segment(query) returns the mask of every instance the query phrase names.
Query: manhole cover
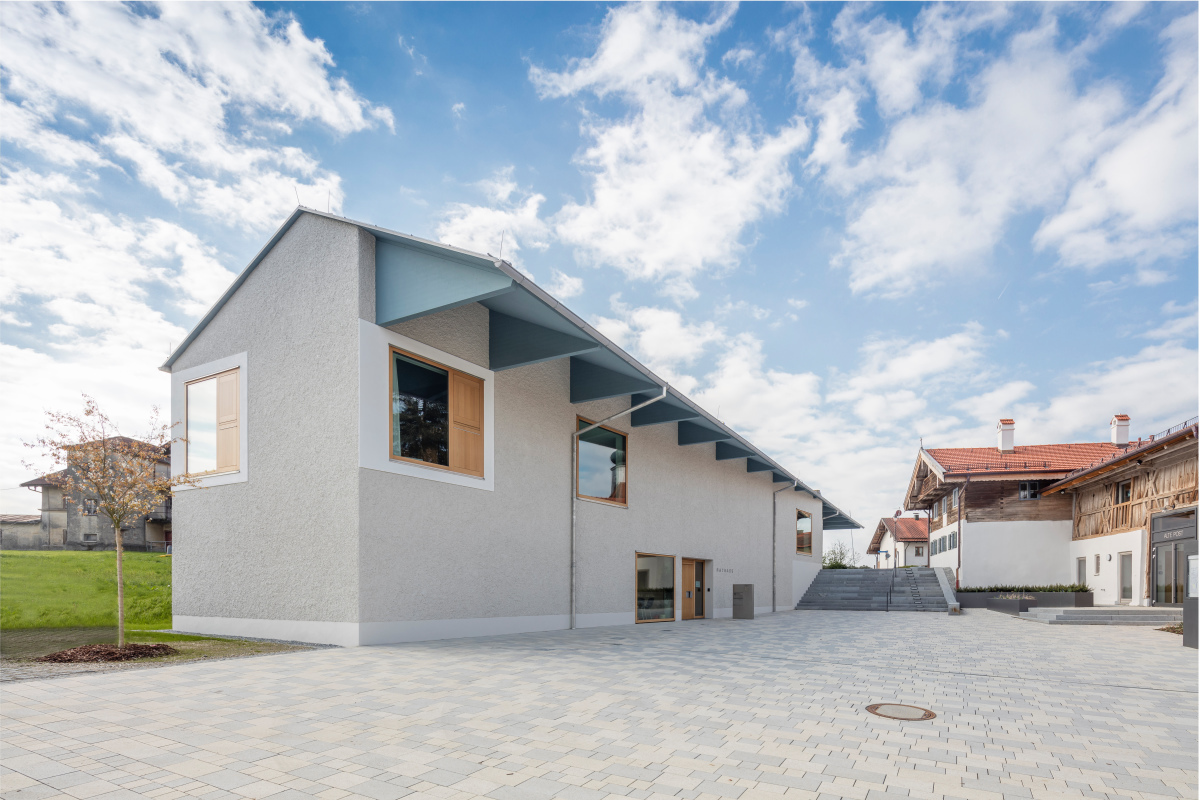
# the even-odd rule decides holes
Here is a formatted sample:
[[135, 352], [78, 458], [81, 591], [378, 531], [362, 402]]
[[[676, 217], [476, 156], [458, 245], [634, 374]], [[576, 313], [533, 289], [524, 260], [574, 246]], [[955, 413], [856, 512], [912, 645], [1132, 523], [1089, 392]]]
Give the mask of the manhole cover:
[[937, 715], [929, 710], [913, 706], [884, 703], [882, 704], [873, 704], [866, 707], [867, 712], [886, 718], [910, 721], [922, 721], [934, 719]]

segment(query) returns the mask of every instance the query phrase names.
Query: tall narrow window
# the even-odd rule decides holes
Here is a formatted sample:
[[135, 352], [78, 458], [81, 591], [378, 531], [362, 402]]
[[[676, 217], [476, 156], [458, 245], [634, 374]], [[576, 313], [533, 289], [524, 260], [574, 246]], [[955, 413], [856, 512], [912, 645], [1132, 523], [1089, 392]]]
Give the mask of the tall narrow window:
[[796, 554], [812, 555], [812, 522], [811, 515], [803, 511], [797, 510], [796, 533]]
[[636, 557], [636, 622], [667, 621], [674, 620], [674, 560], [673, 556], [646, 555], [638, 553]]
[[192, 475], [238, 471], [240, 456], [240, 412], [239, 371], [235, 369], [224, 373], [188, 383], [186, 387], [186, 472]]
[[[623, 505], [627, 505], [627, 439], [626, 434], [601, 426], [578, 436], [577, 461], [577, 492], [580, 497]], [[580, 430], [594, 423], [580, 418], [577, 423]]]
[[1132, 498], [1132, 480], [1127, 480], [1117, 484], [1116, 489], [1116, 494], [1115, 503], [1120, 504], [1130, 502]]
[[952, 494], [952, 509], [958, 509], [959, 492], [959, 488], [954, 488]]
[[392, 458], [417, 462], [454, 471], [482, 477], [484, 464], [483, 397], [483, 380], [399, 351], [393, 348], [391, 353], [390, 452]]

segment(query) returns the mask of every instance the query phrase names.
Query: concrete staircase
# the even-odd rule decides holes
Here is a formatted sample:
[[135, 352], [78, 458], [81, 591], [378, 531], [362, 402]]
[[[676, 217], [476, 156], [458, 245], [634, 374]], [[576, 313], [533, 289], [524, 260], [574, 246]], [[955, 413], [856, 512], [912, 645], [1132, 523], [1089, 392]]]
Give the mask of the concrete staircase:
[[803, 597], [796, 606], [796, 610], [933, 611], [946, 612], [948, 608], [934, 569], [926, 567], [912, 567], [889, 570], [859, 569], [820, 570]]
[[1115, 625], [1163, 627], [1168, 625], [1182, 622], [1182, 609], [1169, 607], [1101, 606], [1088, 608], [1037, 608], [1019, 615], [1022, 619], [1054, 625]]

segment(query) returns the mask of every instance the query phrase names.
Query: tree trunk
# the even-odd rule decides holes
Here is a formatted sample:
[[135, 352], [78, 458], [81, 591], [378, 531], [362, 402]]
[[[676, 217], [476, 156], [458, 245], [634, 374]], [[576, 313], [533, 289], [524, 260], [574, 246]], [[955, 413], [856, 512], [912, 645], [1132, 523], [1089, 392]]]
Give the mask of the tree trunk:
[[114, 525], [116, 552], [118, 615], [118, 647], [123, 648], [125, 644], [125, 617], [123, 571], [123, 535], [120, 525]]

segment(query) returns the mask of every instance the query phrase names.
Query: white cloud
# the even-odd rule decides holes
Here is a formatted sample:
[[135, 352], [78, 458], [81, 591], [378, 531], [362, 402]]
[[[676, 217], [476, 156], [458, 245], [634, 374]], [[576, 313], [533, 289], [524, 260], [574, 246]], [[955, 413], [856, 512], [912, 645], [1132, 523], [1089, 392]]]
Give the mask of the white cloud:
[[1033, 239], [1039, 249], [1055, 248], [1064, 264], [1090, 268], [1116, 261], [1131, 261], [1138, 265], [1141, 283], [1156, 272], [1144, 269], [1144, 265], [1162, 258], [1183, 256], [1196, 245], [1197, 177], [1200, 171], [1197, 155], [1197, 98], [1200, 87], [1197, 78], [1196, 14], [1178, 19], [1162, 34], [1168, 48], [1167, 69], [1147, 104], [1116, 129], [1116, 142], [1096, 159], [1088, 173], [1073, 186], [1063, 209], [1043, 222]]
[[584, 283], [581, 278], [568, 275], [558, 270], [553, 270], [552, 281], [546, 288], [550, 293], [561, 300], [568, 299], [582, 294], [584, 289]]
[[[7, 124], [4, 138], [55, 163], [100, 166], [110, 162], [130, 166], [138, 180], [172, 203], [190, 207], [224, 223], [258, 230], [276, 222], [294, 204], [297, 188], [317, 207], [342, 200], [338, 179], [297, 148], [274, 144], [268, 137], [291, 132], [290, 123], [316, 123], [339, 135], [394, 124], [390, 110], [366, 102], [342, 79], [329, 74], [335, 63], [321, 41], [307, 38], [294, 18], [284, 15], [269, 16], [253, 5], [167, 4], [152, 7], [111, 4], [41, 5], [29, 3], [8, 8], [0, 24], [6, 46], [0, 56], [7, 84], [6, 96], [19, 108], [11, 134]], [[70, 121], [83, 122], [83, 130], [63, 124]]]
[[458, 119], [462, 118], [466, 108], [465, 102], [458, 102], [453, 104], [451, 110], [453, 116]]
[[786, 303], [795, 310], [802, 310], [808, 306], [809, 302], [803, 299], [789, 298]]
[[[1090, 267], [1117, 261], [1133, 265], [1133, 282], [1148, 286], [1169, 276], [1147, 264], [1193, 249], [1197, 198], [1196, 117], [1196, 45], [1194, 16], [1176, 20], [1165, 33], [1166, 69], [1157, 91], [1141, 108], [1133, 108], [1113, 81], [1088, 78], [1090, 54], [1136, 16], [1136, 8], [1112, 9], [1088, 21], [1092, 32], [1074, 47], [1060, 29], [1058, 16], [1074, 13], [1071, 9], [1049, 9], [1031, 26], [1009, 34], [999, 55], [972, 48], [971, 36], [983, 30], [995, 34], [1012, 24], [1012, 9], [991, 3], [923, 8], [909, 29], [866, 6], [848, 6], [840, 12], [832, 29], [841, 67], [820, 60], [809, 45], [812, 32], [797, 25], [781, 38], [796, 56], [793, 83], [803, 108], [817, 116], [816, 140], [805, 162], [811, 175], [845, 199], [848, 220], [834, 264], [847, 270], [853, 291], [893, 297], [914, 292], [919, 286], [988, 268], [994, 253], [1021, 215], [1032, 213], [1045, 217], [1034, 246], [1058, 251], [1064, 265]], [[872, 103], [883, 127], [877, 143], [857, 141], [864, 107]], [[951, 104], [941, 93], [952, 80], [963, 83], [967, 99]]]
[[781, 210], [793, 186], [788, 160], [808, 141], [808, 130], [798, 118], [774, 134], [761, 133], [740, 86], [705, 69], [704, 60], [711, 39], [728, 25], [734, 11], [731, 5], [710, 21], [697, 22], [680, 17], [668, 6], [634, 4], [610, 10], [603, 25], [600, 42], [593, 56], [575, 60], [561, 73], [532, 66], [529, 76], [545, 98], [571, 97], [589, 93], [601, 98], [617, 95], [632, 111], [624, 119], [605, 119], [586, 111], [582, 131], [590, 143], [575, 159], [591, 180], [590, 196], [584, 202], [568, 201], [553, 217], [554, 232], [561, 241], [575, 247], [576, 256], [587, 263], [615, 266], [631, 278], [663, 282], [668, 293], [680, 298], [696, 296], [690, 280], [707, 268], [728, 268], [735, 264], [744, 230], [763, 217]]
[[467, 203], [453, 203], [444, 209], [441, 220], [436, 227], [436, 235], [440, 241], [466, 249], [501, 256], [516, 266], [521, 268], [520, 251], [526, 246], [541, 250], [549, 246], [549, 228], [538, 212], [546, 198], [540, 194], [522, 191], [513, 178], [513, 167], [509, 166], [496, 172], [489, 178], [479, 182], [477, 186], [490, 201], [490, 205], [475, 205]]

